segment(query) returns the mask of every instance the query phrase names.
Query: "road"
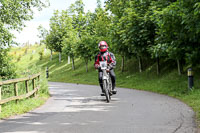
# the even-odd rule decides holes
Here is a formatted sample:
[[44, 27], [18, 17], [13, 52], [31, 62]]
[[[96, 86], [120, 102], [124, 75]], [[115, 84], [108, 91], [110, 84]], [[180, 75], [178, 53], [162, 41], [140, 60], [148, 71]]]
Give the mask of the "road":
[[112, 97], [111, 103], [106, 103], [105, 98], [100, 96], [100, 89], [98, 86], [74, 84], [49, 82], [51, 97], [46, 103], [46, 104], [28, 113], [5, 120], [0, 121], [0, 133], [196, 133], [196, 124], [194, 118], [194, 113], [191, 108], [178, 100], [170, 97], [149, 92], [142, 91], [123, 88], [117, 88], [118, 94]]

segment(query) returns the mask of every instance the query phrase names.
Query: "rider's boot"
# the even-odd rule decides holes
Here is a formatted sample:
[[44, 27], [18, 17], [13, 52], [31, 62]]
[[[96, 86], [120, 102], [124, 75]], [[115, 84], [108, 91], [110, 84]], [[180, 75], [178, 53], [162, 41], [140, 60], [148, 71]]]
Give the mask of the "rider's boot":
[[103, 88], [103, 84], [100, 84], [100, 85], [102, 92], [100, 95], [102, 96], [106, 96], [105, 95]]
[[116, 88], [115, 90], [115, 85], [113, 85], [112, 90], [112, 94], [116, 94], [117, 92]]

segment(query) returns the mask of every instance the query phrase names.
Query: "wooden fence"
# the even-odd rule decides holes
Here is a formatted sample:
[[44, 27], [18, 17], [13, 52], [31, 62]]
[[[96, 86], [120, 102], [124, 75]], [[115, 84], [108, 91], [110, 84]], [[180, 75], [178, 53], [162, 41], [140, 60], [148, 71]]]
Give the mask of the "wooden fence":
[[[37, 78], [39, 82], [40, 74], [39, 72], [38, 74], [32, 75], [28, 77], [16, 79], [8, 80], [4, 81], [0, 81], [0, 114], [1, 112], [1, 108], [2, 104], [15, 100], [16, 100], [16, 103], [18, 103], [18, 100], [27, 98], [33, 95], [34, 95], [34, 98], [37, 94], [37, 92], [39, 88], [39, 84], [37, 87], [36, 82], [36, 80]], [[16, 95], [5, 99], [2, 99], [2, 86], [5, 85], [9, 85], [12, 84], [14, 85], [14, 93]], [[17, 83], [19, 83], [20, 82], [25, 82], [26, 94], [20, 95], [19, 97], [18, 92], [18, 88]], [[28, 82], [29, 81], [32, 80], [32, 89], [30, 92]]]

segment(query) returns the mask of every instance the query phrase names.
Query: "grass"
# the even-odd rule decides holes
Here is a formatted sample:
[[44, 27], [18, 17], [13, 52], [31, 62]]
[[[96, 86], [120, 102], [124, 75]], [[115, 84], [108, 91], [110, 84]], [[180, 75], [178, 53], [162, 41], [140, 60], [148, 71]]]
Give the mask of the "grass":
[[45, 103], [45, 102], [48, 97], [38, 97], [34, 98], [31, 98], [23, 100], [20, 100], [18, 104], [14, 103], [16, 102], [11, 102], [8, 104], [3, 105], [2, 110], [3, 110], [0, 116], [0, 119], [6, 118], [16, 115], [22, 114], [32, 110], [35, 109], [35, 108], [40, 106]]
[[[47, 81], [44, 76], [44, 75], [45, 74], [41, 75], [41, 80], [39, 81], [40, 87], [38, 94], [36, 97], [32, 97], [21, 100], [16, 104], [16, 102], [14, 101], [9, 102], [5, 104], [3, 104], [2, 108], [2, 112], [0, 114], [0, 119], [11, 117], [11, 116], [16, 115], [22, 114], [26, 112], [30, 111], [40, 106], [45, 103], [46, 100], [48, 99], [49, 95], [47, 83]], [[21, 89], [19, 86], [19, 95], [25, 94], [26, 93], [22, 90], [25, 89], [22, 87]], [[4, 95], [3, 93], [3, 98], [7, 98], [15, 95], [12, 93], [9, 94], [11, 95]], [[32, 88], [30, 87], [29, 87], [30, 89]]]
[[[158, 76], [156, 73], [156, 65], [152, 59], [152, 61], [146, 60], [144, 62], [144, 66], [145, 70], [141, 73], [138, 72], [138, 64], [136, 59], [134, 58], [126, 60], [125, 72], [122, 73], [120, 69], [121, 65], [121, 58], [117, 56], [117, 66], [115, 70], [117, 79], [116, 83], [117, 87], [131, 88], [133, 89], [144, 90], [158, 93], [170, 96], [178, 99], [184, 102], [188, 105], [193, 108], [196, 113], [196, 120], [200, 122], [200, 84], [198, 80], [200, 77], [200, 72], [196, 68], [195, 73], [194, 81], [195, 87], [191, 90], [187, 89], [187, 80], [186, 67], [183, 75], [179, 76], [176, 69], [176, 63], [173, 61], [161, 61], [162, 65], [161, 66], [161, 74]], [[84, 60], [78, 58], [75, 62], [75, 66], [76, 68], [73, 72], [72, 65], [67, 63], [67, 56], [62, 55], [62, 60], [59, 64], [58, 58], [58, 54], [54, 53], [52, 62], [50, 59], [50, 51], [47, 51], [44, 55], [43, 59], [39, 61], [39, 53], [45, 46], [34, 46], [27, 51], [32, 51], [36, 48], [36, 53], [30, 63], [25, 65], [24, 61], [18, 64], [22, 69], [26, 70], [27, 68], [31, 68], [39, 66], [43, 72], [48, 66], [49, 70], [49, 81], [63, 82], [85, 84], [98, 85], [98, 72], [93, 68], [94, 61], [89, 61], [89, 71], [87, 74], [85, 66]], [[31, 59], [32, 53], [29, 53], [24, 56], [20, 58], [26, 61]], [[20, 54], [14, 58], [16, 60], [19, 58]], [[24, 51], [18, 53], [25, 54], [25, 48]], [[20, 49], [15, 49], [12, 53], [19, 50]]]
[[[15, 103], [15, 101], [9, 102], [5, 104], [4, 103], [2, 107], [2, 111], [0, 114], [0, 119], [11, 117], [11, 116], [16, 115], [22, 114], [26, 112], [30, 111], [40, 106], [45, 103], [49, 96], [47, 81], [46, 76], [45, 78], [45, 73], [41, 68], [40, 66], [35, 65], [38, 61], [40, 57], [39, 52], [41, 52], [44, 47], [45, 46], [40, 46], [36, 45], [31, 47], [15, 48], [11, 49], [10, 53], [9, 53], [12, 58], [12, 62], [16, 65], [17, 78], [26, 77], [29, 75], [35, 74], [42, 71], [42, 75], [40, 77], [40, 81], [35, 83], [37, 83], [41, 86], [40, 87], [37, 97], [33, 97], [22, 100], [19, 100], [18, 104]], [[13, 84], [9, 85], [7, 85], [2, 87], [2, 97], [3, 99], [8, 98], [14, 96], [14, 91]], [[18, 82], [18, 91], [19, 95], [25, 94], [26, 92], [25, 88], [25, 84], [24, 82], [20, 82], [19, 84]], [[32, 90], [32, 85], [30, 80], [29, 83], [29, 90]]]

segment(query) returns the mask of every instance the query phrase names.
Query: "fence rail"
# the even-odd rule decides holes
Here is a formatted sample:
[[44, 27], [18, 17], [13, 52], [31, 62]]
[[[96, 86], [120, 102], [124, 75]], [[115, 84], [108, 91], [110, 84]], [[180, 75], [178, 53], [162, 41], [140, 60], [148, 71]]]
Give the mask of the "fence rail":
[[[39, 89], [39, 84], [37, 87], [35, 80], [36, 82], [37, 77], [39, 82], [40, 74], [40, 73], [37, 74], [35, 74], [31, 76], [23, 78], [15, 79], [3, 81], [0, 81], [0, 114], [1, 112], [1, 108], [2, 104], [4, 104], [8, 102], [13, 101], [15, 100], [17, 104], [18, 102], [18, 100], [27, 98], [33, 95], [34, 95], [34, 97], [36, 96]], [[8, 85], [10, 84], [14, 84], [14, 94], [16, 95], [5, 99], [2, 99], [2, 86], [4, 85]], [[19, 83], [20, 82], [25, 82], [26, 94], [20, 95], [19, 97], [18, 92], [18, 88], [17, 83]], [[31, 92], [29, 89], [28, 82], [29, 81], [32, 80], [32, 88]]]

